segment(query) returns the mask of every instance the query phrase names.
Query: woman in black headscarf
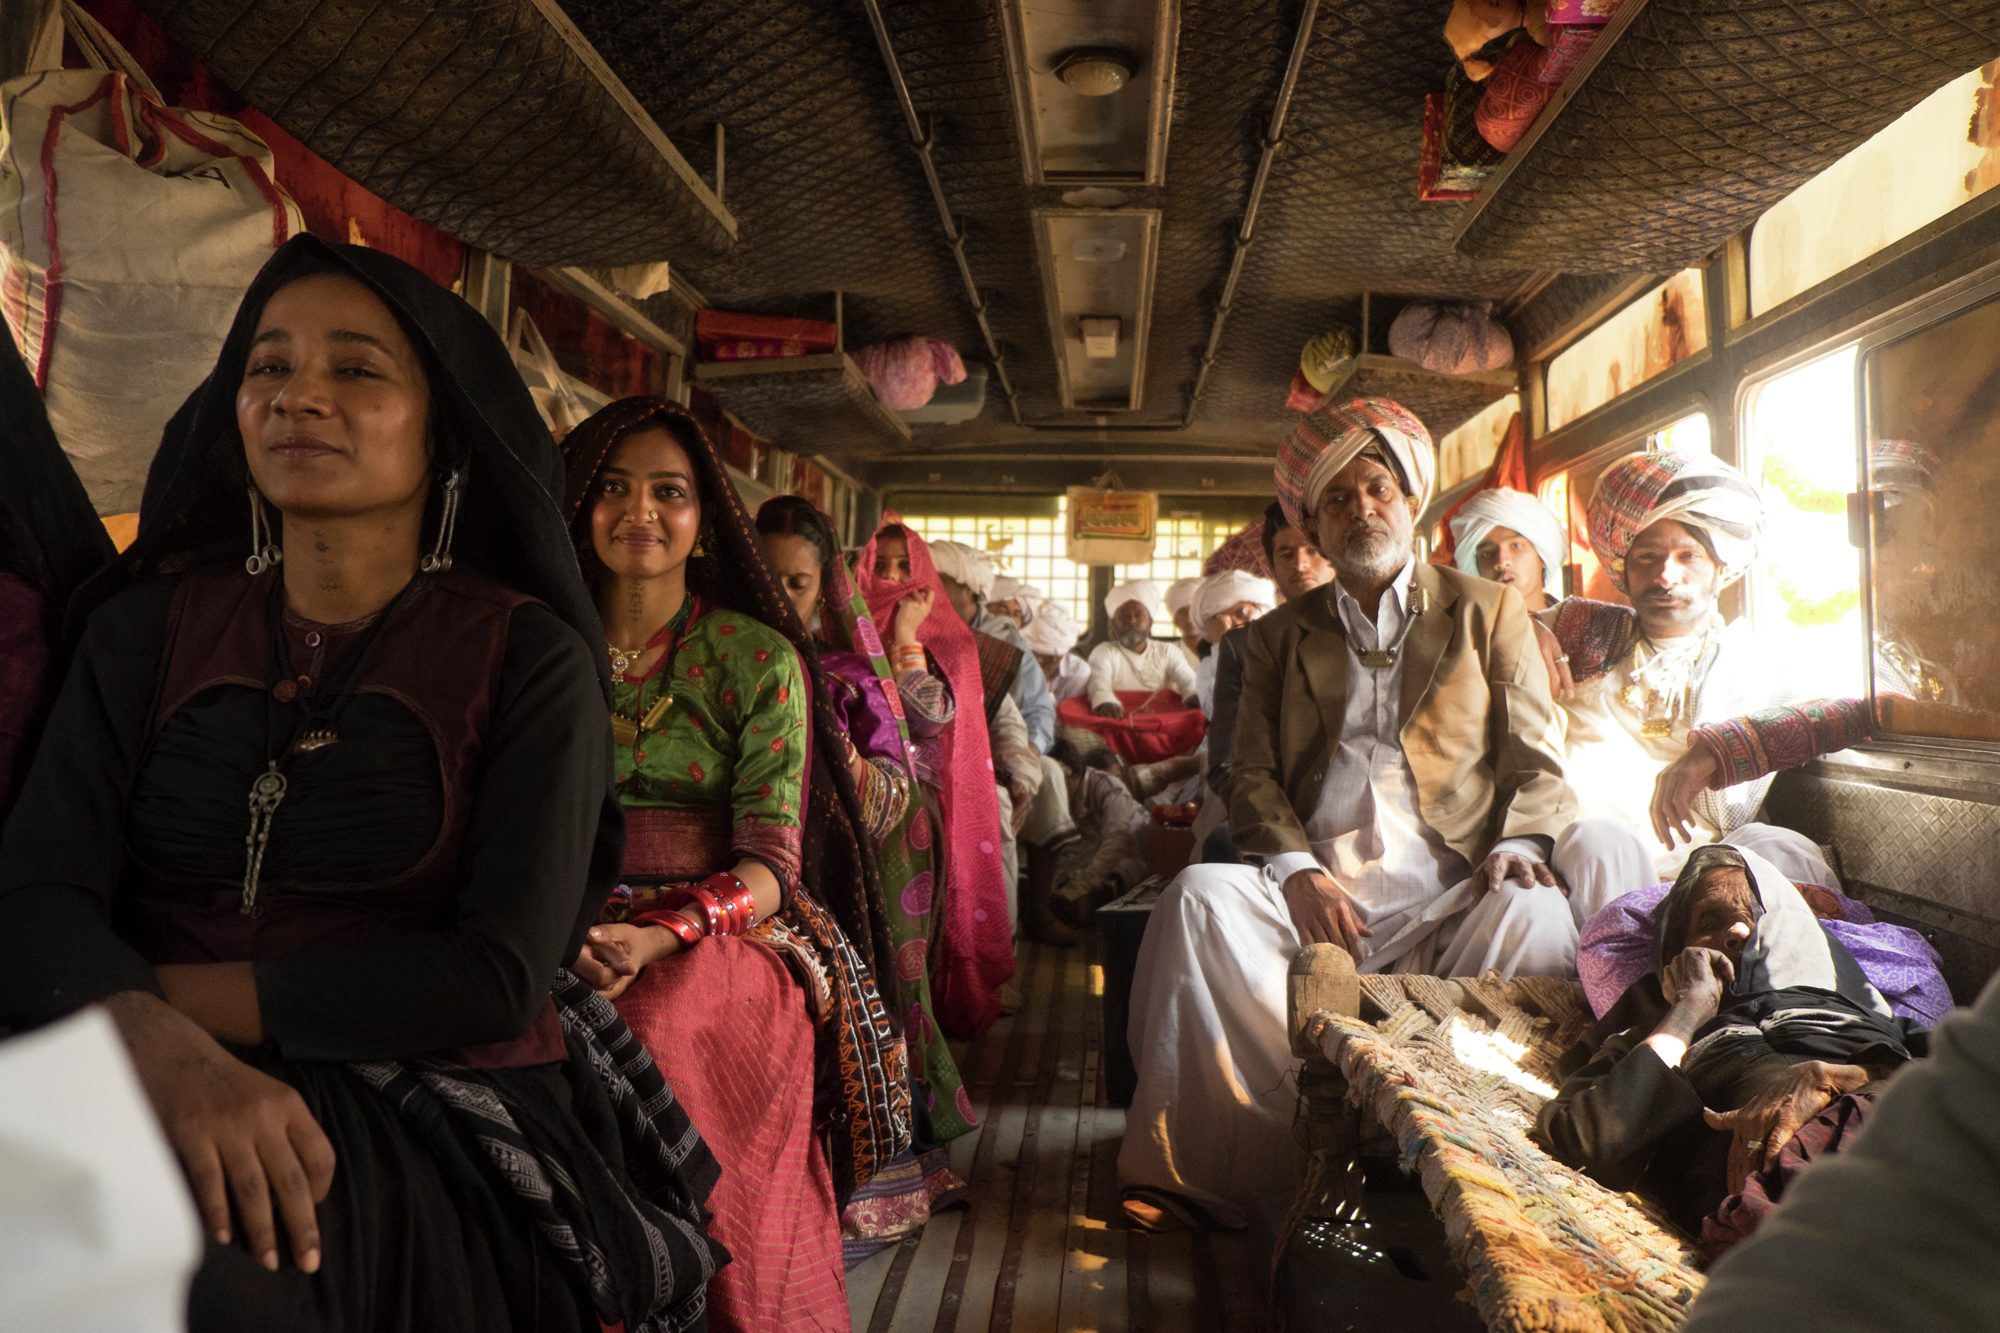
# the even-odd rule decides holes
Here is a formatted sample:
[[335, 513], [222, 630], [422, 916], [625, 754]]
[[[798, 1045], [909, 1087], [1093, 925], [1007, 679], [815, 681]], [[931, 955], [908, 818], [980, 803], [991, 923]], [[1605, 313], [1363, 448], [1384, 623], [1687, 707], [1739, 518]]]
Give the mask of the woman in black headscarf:
[[62, 609], [77, 586], [114, 557], [115, 550], [71, 464], [53, 436], [41, 398], [4, 322], [0, 322], [0, 822], [4, 820], [28, 768], [57, 677]]
[[[1644, 1187], [1682, 1227], [1717, 1237], [1716, 1222], [1730, 1223], [1738, 1207], [1703, 1223], [1753, 1175], [1774, 1172], [1802, 1126], [1846, 1096], [1873, 1099], [1868, 1086], [1928, 1050], [1927, 1031], [1911, 1019], [1896, 1017], [1846, 949], [1822, 927], [1794, 885], [1756, 852], [1717, 843], [1695, 849], [1656, 912], [1655, 964], [1558, 1063], [1564, 1082], [1537, 1117], [1536, 1137], [1555, 1156], [1618, 1191]], [[1815, 1152], [1838, 1147], [1837, 1138], [1817, 1142]], [[1727, 1238], [1738, 1239], [1740, 1218]]]
[[560, 463], [501, 342], [472, 309], [393, 257], [300, 237], [279, 250], [247, 293], [213, 374], [170, 424], [149, 478], [138, 539], [76, 598], [82, 640], [0, 852], [0, 1024], [36, 1026], [93, 1000], [107, 1003], [190, 1179], [212, 1241], [190, 1298], [193, 1328], [550, 1329], [697, 1327], [720, 1252], [700, 1229], [715, 1163], [610, 1007], [561, 969], [608, 893], [623, 841], [600, 716], [608, 690], [589, 607], [553, 501]]

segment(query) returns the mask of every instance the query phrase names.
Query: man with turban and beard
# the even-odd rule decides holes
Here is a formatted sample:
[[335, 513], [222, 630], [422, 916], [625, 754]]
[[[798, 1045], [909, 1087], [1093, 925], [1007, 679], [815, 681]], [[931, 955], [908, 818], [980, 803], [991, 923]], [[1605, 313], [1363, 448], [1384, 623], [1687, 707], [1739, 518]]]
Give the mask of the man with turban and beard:
[[1515, 591], [1414, 559], [1414, 521], [1431, 494], [1436, 456], [1427, 430], [1401, 405], [1378, 397], [1326, 405], [1298, 422], [1279, 450], [1274, 483], [1289, 524], [1312, 536], [1336, 570], [1335, 581], [1251, 623], [1229, 791], [1232, 828], [1240, 848], [1263, 865], [1202, 864], [1185, 869], [1158, 901], [1135, 969], [1129, 1038], [1140, 1073], [1119, 1163], [1129, 1220], [1146, 1227], [1207, 1223], [1241, 1226], [1256, 1192], [1293, 1189], [1295, 1169], [1285, 983], [1289, 962], [1305, 943], [1342, 944], [1361, 971], [1418, 971], [1446, 975], [1573, 974], [1578, 920], [1546, 863], [1553, 838], [1575, 819], [1576, 801], [1564, 779], [1554, 704], [1528, 615]]
[[1167, 616], [1163, 595], [1154, 581], [1141, 579], [1118, 585], [1106, 596], [1104, 604], [1110, 618], [1111, 640], [1094, 648], [1088, 658], [1091, 674], [1088, 694], [1094, 711], [1100, 716], [1123, 717], [1125, 711], [1117, 696], [1118, 690], [1156, 695], [1166, 692], [1192, 706], [1196, 692], [1195, 669], [1179, 641], [1156, 640], [1151, 637], [1153, 625]]

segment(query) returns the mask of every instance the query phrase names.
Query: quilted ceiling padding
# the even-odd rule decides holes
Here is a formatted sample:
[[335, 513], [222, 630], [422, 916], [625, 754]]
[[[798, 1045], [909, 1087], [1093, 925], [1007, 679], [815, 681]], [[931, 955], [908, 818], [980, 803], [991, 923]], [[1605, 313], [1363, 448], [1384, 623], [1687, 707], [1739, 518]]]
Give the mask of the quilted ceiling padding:
[[728, 232], [668, 164], [529, 0], [402, 0], [334, 6], [307, 0], [141, 0], [142, 5], [234, 91], [352, 178], [407, 212], [468, 242], [530, 266], [621, 265], [713, 252], [729, 245]]
[[1948, 81], [2000, 54], [2000, 7], [1988, 0], [1649, 0], [1584, 84], [1520, 159], [1459, 240], [1459, 252], [1478, 261], [1572, 272], [1673, 271], [1698, 262], [1731, 234]]
[[[566, 10], [700, 171], [711, 170], [713, 123], [727, 126], [727, 204], [742, 226], [739, 244], [724, 257], [689, 256], [681, 268], [716, 306], [827, 318], [829, 291], [847, 292], [848, 347], [920, 333], [946, 338], [971, 357], [985, 352], [860, 4], [782, 0], [697, 0], [669, 6], [642, 0], [568, 0]], [[1452, 55], [1439, 36], [1448, 2], [1323, 4], [1241, 286], [1193, 424], [1202, 433], [1275, 446], [1294, 417], [1282, 406], [1302, 344], [1334, 320], [1355, 321], [1363, 288], [1407, 295], [1501, 296], [1517, 287], [1521, 272], [1482, 270], [1452, 254], [1452, 208], [1417, 204], [1414, 187], [1423, 94], [1440, 85]], [[1271, 107], [1297, 30], [1297, 0], [1183, 0], [1165, 186], [1126, 190], [1129, 205], [1164, 211], [1142, 410], [1106, 417], [1107, 426], [1179, 423], [1221, 292]], [[919, 115], [936, 121], [936, 163], [1030, 423], [1094, 426], [1095, 417], [1061, 409], [1029, 211], [1062, 205], [1063, 189], [1026, 186], [994, 0], [886, 0], [884, 12]], [[1049, 433], [1015, 429], [996, 383], [977, 422], [912, 428], [918, 441], [1049, 440]]]

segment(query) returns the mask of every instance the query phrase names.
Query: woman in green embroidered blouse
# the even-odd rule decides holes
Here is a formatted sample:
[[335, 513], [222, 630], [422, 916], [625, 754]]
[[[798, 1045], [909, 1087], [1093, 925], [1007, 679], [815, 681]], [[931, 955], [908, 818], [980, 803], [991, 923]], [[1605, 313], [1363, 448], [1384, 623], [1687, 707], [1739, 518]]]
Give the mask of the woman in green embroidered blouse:
[[[579, 975], [609, 998], [656, 1061], [722, 1164], [710, 1229], [733, 1257], [709, 1287], [711, 1329], [846, 1329], [847, 1313], [838, 1214], [845, 1197], [909, 1145], [907, 1060], [862, 956], [875, 951], [868, 892], [875, 884], [851, 787], [814, 752], [815, 688], [789, 630], [805, 641], [713, 448], [685, 408], [646, 397], [613, 404], [566, 437], [570, 528], [602, 618], [613, 680], [614, 769], [628, 830], [621, 884], [575, 965]], [[803, 890], [802, 878], [830, 897], [831, 914]], [[814, 866], [802, 866], [806, 828], [813, 829]], [[814, 1120], [816, 1075], [825, 1116]]]

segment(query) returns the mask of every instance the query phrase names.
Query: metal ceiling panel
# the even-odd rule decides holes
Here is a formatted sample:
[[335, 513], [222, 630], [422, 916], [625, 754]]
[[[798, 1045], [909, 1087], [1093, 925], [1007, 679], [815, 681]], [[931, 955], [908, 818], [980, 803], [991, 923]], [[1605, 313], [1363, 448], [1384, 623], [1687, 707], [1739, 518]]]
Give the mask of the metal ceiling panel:
[[[1178, 31], [1178, 0], [1004, 0], [1001, 6], [1009, 69], [1014, 86], [1025, 178], [1031, 184], [1159, 184], [1163, 180]], [[1057, 71], [1067, 56], [1085, 50], [1118, 51], [1130, 58], [1131, 78], [1124, 88], [1108, 95], [1086, 96], [1071, 89]]]
[[[1158, 210], [1037, 209], [1033, 215], [1063, 405], [1069, 409], [1104, 412], [1137, 410], [1141, 404], [1161, 215]], [[1117, 321], [1110, 356], [1086, 342], [1086, 332], [1099, 333], [1099, 320]]]

